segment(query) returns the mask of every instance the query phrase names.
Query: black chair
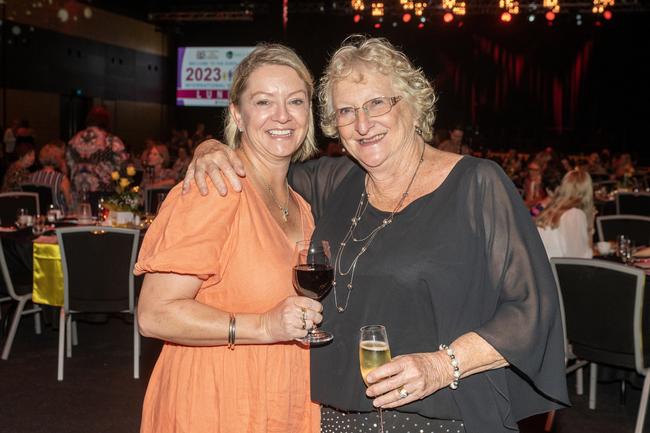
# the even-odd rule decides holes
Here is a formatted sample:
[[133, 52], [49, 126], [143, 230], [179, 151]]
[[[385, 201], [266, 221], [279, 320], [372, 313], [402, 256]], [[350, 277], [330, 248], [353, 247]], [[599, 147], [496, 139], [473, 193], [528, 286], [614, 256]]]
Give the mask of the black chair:
[[37, 334], [41, 333], [41, 319], [40, 314], [42, 310], [39, 306], [32, 304], [31, 308], [26, 308], [28, 303], [32, 302], [32, 276], [28, 274], [10, 274], [5, 255], [2, 239], [0, 239], [0, 271], [1, 275], [0, 282], [0, 303], [9, 301], [13, 301], [17, 303], [11, 319], [11, 324], [2, 351], [1, 357], [4, 361], [8, 359], [20, 320], [22, 316], [34, 314], [35, 326], [35, 330]]
[[72, 345], [72, 314], [84, 312], [91, 313], [127, 313], [133, 315], [133, 343], [134, 347], [133, 362], [134, 378], [139, 378], [140, 337], [136, 317], [136, 303], [134, 291], [134, 279], [133, 270], [138, 250], [139, 231], [134, 229], [85, 227], [76, 227], [55, 230], [61, 250], [62, 266], [64, 278], [64, 305], [61, 310], [59, 330], [58, 368], [57, 379], [63, 381], [63, 352], [64, 342], [67, 335], [67, 357], [71, 357]]
[[589, 409], [596, 409], [597, 364], [602, 364], [635, 371], [645, 377], [638, 412], [635, 433], [642, 433], [650, 389], [650, 378], [648, 374], [650, 365], [650, 348], [645, 342], [650, 341], [650, 330], [645, 316], [650, 306], [650, 299], [645, 299], [645, 273], [639, 269], [607, 261], [588, 259], [566, 258], [552, 258], [551, 262], [554, 274], [559, 285], [566, 324], [566, 337], [577, 359], [590, 362]]
[[637, 246], [646, 246], [650, 245], [650, 217], [635, 215], [611, 215], [596, 218], [596, 222], [598, 237], [599, 241], [614, 241], [620, 235], [624, 235], [631, 239]]
[[24, 208], [32, 215], [36, 215], [40, 214], [39, 196], [37, 193], [25, 192], [9, 192], [7, 193], [0, 193], [0, 224], [6, 226], [13, 225], [16, 219], [17, 209]]
[[145, 188], [144, 192], [145, 200], [145, 213], [152, 213], [157, 212], [159, 206], [172, 188], [171, 186], [166, 186], [168, 187]]
[[617, 214], [637, 215], [650, 217], [650, 192], [621, 192], [616, 195], [616, 204]]
[[41, 209], [45, 210], [49, 209], [50, 205], [54, 202], [54, 193], [52, 188], [48, 186], [43, 185], [29, 184], [22, 184], [21, 187], [22, 191], [26, 192], [37, 193], [39, 197], [39, 205]]

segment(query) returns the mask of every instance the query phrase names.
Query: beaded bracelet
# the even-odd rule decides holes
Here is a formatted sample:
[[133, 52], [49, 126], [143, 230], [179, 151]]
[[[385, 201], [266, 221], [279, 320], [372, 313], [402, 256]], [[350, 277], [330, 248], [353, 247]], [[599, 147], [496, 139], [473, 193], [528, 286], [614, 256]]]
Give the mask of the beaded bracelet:
[[449, 388], [453, 390], [457, 389], [459, 384], [459, 380], [461, 376], [458, 360], [456, 359], [454, 350], [450, 346], [441, 343], [438, 350], [445, 351], [450, 358], [453, 371], [453, 377], [454, 377], [453, 381], [449, 384]]
[[235, 346], [236, 332], [236, 319], [234, 313], [230, 313], [230, 317], [228, 331], [228, 349], [233, 350], [234, 350]]

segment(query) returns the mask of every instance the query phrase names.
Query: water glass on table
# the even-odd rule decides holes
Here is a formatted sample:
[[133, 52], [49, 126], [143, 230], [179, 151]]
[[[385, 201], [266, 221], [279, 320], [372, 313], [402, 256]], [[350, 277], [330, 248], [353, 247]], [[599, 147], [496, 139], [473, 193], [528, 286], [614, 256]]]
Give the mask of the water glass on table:
[[32, 229], [32, 233], [35, 235], [39, 236], [45, 232], [47, 226], [46, 223], [46, 217], [43, 215], [37, 215], [34, 217], [34, 221]]
[[632, 261], [632, 251], [633, 249], [631, 239], [622, 234], [617, 237], [618, 249], [618, 254], [622, 261], [626, 264]]
[[16, 225], [18, 229], [21, 229], [32, 225], [33, 221], [32, 215], [30, 215], [28, 210], [24, 208], [18, 208], [16, 215]]
[[79, 205], [78, 212], [78, 222], [82, 224], [88, 224], [92, 222], [92, 212], [91, 205], [88, 203], [82, 203]]

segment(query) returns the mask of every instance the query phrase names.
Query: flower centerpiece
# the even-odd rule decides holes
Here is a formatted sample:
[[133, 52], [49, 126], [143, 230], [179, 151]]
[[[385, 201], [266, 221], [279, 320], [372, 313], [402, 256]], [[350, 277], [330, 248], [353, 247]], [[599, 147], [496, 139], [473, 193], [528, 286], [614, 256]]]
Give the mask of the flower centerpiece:
[[135, 167], [128, 165], [123, 173], [116, 171], [111, 172], [111, 177], [115, 185], [115, 194], [105, 199], [103, 204], [104, 208], [109, 210], [108, 218], [110, 218], [111, 224], [115, 226], [126, 226], [133, 223], [135, 214], [139, 209], [142, 203], [142, 197], [140, 193], [140, 187], [133, 182], [133, 177], [136, 173]]

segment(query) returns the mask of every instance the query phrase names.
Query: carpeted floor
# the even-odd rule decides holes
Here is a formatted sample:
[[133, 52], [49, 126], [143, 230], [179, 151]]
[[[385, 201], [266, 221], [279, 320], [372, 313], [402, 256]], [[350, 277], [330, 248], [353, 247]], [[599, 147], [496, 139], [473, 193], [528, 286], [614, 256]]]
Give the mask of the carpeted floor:
[[[65, 359], [65, 377], [63, 382], [56, 381], [58, 333], [50, 326], [45, 327], [41, 335], [34, 335], [33, 318], [27, 317], [22, 321], [9, 361], [0, 361], [0, 433], [134, 433], [138, 431], [141, 406], [148, 378], [160, 348], [160, 342], [142, 338], [141, 379], [132, 379], [132, 324], [120, 317], [112, 317], [102, 323], [78, 322], [79, 345], [73, 348], [73, 357]], [[559, 433], [622, 433], [633, 432], [640, 390], [628, 387], [625, 405], [620, 404], [618, 383], [599, 384], [597, 411], [587, 410], [587, 395], [576, 396], [572, 378], [570, 379], [572, 407], [558, 412], [553, 431]], [[545, 416], [535, 416], [520, 423], [522, 433], [543, 433]], [[650, 426], [643, 431], [650, 432]]]

